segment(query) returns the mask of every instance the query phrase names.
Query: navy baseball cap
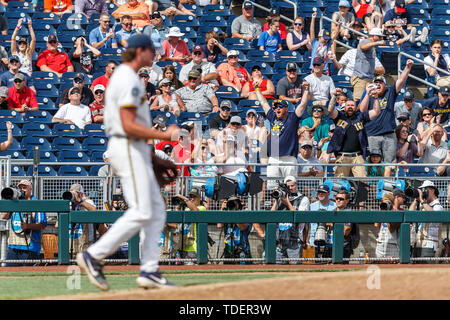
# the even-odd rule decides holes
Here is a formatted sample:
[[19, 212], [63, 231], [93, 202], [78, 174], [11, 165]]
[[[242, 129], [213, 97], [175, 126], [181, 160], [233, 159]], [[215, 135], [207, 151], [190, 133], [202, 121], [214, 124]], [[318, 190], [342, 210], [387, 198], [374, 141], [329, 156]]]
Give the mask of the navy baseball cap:
[[138, 34], [131, 36], [128, 40], [128, 49], [135, 48], [149, 48], [154, 50], [154, 45], [150, 37], [146, 35], [142, 34]]
[[313, 65], [320, 65], [324, 64], [323, 58], [319, 57], [315, 57], [317, 58], [314, 58], [313, 63]]
[[269, 16], [279, 16], [280, 14], [279, 10], [278, 10], [274, 8], [275, 9], [271, 9], [269, 13]]
[[243, 9], [246, 9], [253, 8], [253, 4], [249, 1], [244, 1], [243, 5], [242, 6]]
[[407, 90], [404, 95], [403, 98], [406, 99], [414, 99], [414, 95], [413, 91], [409, 90]]
[[450, 88], [447, 86], [444, 86], [440, 87], [439, 91], [441, 94], [442, 95], [450, 95]]
[[275, 100], [273, 103], [274, 106], [288, 107], [288, 105], [286, 101], [282, 100]]
[[358, 26], [363, 27], [362, 21], [358, 19], [355, 19], [353, 26]]
[[323, 184], [319, 186], [317, 190], [317, 192], [324, 192], [329, 193], [330, 191], [328, 186]]
[[10, 63], [11, 61], [15, 61], [20, 62], [20, 60], [19, 56], [15, 55], [12, 55], [9, 59]]

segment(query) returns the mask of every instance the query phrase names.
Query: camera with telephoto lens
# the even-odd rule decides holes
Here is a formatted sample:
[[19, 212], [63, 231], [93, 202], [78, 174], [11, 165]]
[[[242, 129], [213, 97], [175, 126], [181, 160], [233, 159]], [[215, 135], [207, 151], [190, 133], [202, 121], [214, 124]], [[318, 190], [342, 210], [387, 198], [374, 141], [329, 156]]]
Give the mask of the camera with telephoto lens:
[[283, 183], [278, 185], [280, 186], [279, 187], [270, 193], [270, 196], [275, 199], [285, 198], [287, 196], [291, 194], [287, 185]]
[[239, 210], [243, 209], [242, 208], [242, 204], [239, 198], [235, 197], [231, 197], [227, 200], [226, 205], [226, 209], [230, 211]]
[[76, 199], [74, 193], [71, 191], [65, 191], [64, 193], [63, 191], [62, 198], [64, 200], [68, 200], [72, 203], [75, 203], [76, 201]]
[[380, 209], [383, 210], [392, 210], [393, 206], [391, 202], [389, 201], [385, 201], [387, 202], [381, 202], [380, 205]]
[[128, 208], [126, 203], [122, 194], [113, 194], [112, 197], [113, 206], [115, 210], [120, 210], [124, 211]]
[[25, 192], [19, 188], [7, 187], [1, 191], [1, 195], [2, 199], [7, 200], [16, 200], [25, 199]]
[[319, 223], [315, 233], [314, 242], [315, 245], [318, 246], [324, 246], [326, 245], [327, 237], [327, 229], [325, 223]]
[[[405, 195], [410, 198], [417, 199], [420, 197], [420, 196], [418, 188], [410, 187], [409, 187], [405, 189]], [[422, 197], [423, 199], [427, 199], [428, 197], [428, 190], [425, 188], [423, 188], [422, 191]]]
[[442, 243], [444, 247], [445, 248], [450, 247], [450, 239], [448, 238], [444, 238], [442, 242]]

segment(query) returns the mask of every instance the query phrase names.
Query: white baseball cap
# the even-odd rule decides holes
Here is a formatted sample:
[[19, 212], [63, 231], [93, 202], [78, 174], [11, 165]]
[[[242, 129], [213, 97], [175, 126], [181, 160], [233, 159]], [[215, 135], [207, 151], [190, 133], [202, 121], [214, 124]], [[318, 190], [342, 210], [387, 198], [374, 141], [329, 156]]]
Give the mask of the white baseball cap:
[[371, 29], [369, 33], [369, 35], [373, 35], [382, 37], [384, 36], [383, 31], [379, 28], [374, 27], [374, 28]]
[[291, 181], [293, 182], [297, 182], [296, 178], [293, 176], [288, 176], [284, 179], [284, 183], [286, 184]]
[[229, 50], [227, 54], [227, 57], [232, 56], [239, 56], [239, 51], [235, 50]]
[[105, 91], [105, 87], [101, 84], [97, 84], [94, 88], [94, 92], [96, 92], [98, 90], [102, 90], [103, 92]]
[[430, 187], [436, 188], [436, 187], [433, 182], [429, 180], [425, 180], [419, 188], [423, 188]]

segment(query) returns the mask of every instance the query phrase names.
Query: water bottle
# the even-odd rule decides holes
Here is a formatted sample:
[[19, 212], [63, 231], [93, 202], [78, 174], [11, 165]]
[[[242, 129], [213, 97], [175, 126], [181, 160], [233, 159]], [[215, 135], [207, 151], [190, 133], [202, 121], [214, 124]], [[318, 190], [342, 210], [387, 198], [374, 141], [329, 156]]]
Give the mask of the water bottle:
[[364, 262], [365, 264], [369, 264], [369, 254], [366, 250], [364, 257]]
[[182, 263], [183, 262], [179, 261], [181, 258], [179, 251], [176, 252], [175, 260], [176, 258], [175, 265], [181, 265]]
[[313, 156], [316, 157], [317, 157], [318, 149], [318, 142], [314, 140], [313, 143]]
[[[361, 248], [359, 255], [359, 258], [362, 259], [364, 259], [365, 255], [364, 256], [364, 252]], [[363, 264], [363, 262], [361, 259], [359, 262], [359, 264]]]

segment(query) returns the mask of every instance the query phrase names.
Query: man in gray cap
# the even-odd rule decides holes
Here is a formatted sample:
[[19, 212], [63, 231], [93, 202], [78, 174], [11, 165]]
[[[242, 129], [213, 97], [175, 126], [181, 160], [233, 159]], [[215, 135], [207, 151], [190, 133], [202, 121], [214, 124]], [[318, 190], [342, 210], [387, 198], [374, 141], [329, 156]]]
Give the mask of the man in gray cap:
[[210, 132], [212, 138], [217, 138], [217, 134], [222, 130], [227, 127], [230, 122], [232, 105], [230, 100], [223, 100], [220, 105], [219, 109], [219, 113], [214, 116], [210, 118], [209, 124], [209, 128]]
[[234, 19], [231, 26], [232, 37], [235, 38], [245, 39], [246, 40], [251, 41], [258, 38], [262, 32], [262, 27], [258, 20], [253, 16], [254, 11], [253, 4], [249, 1], [245, 1], [242, 5], [242, 15]]
[[415, 102], [415, 97], [412, 91], [407, 89], [403, 96], [403, 101], [399, 101], [394, 104], [394, 110], [396, 119], [396, 124], [399, 125], [401, 120], [399, 120], [400, 114], [407, 112], [410, 116], [411, 122], [411, 128], [415, 130], [417, 126], [418, 119], [418, 115], [422, 108], [422, 104]]
[[25, 82], [26, 80], [25, 75], [21, 73], [17, 73], [13, 78], [14, 86], [9, 88], [9, 93], [7, 101], [9, 109], [19, 112], [23, 114], [30, 110], [38, 110], [38, 106], [36, 96], [33, 90], [25, 86]]
[[205, 61], [203, 61], [205, 54], [203, 47], [199, 45], [195, 45], [192, 51], [192, 61], [184, 65], [181, 70], [179, 75], [179, 79], [184, 85], [188, 85], [188, 73], [195, 67], [199, 67], [201, 71], [201, 81], [210, 85], [214, 88], [219, 86], [217, 69], [213, 63]]
[[219, 112], [219, 105], [218, 100], [212, 88], [205, 84], [201, 83], [201, 75], [199, 71], [194, 69], [188, 72], [188, 85], [181, 88], [175, 91], [175, 92], [181, 99], [185, 105], [188, 112], [199, 112], [206, 116], [212, 112]]
[[[76, 73], [73, 79], [73, 87], [75, 87], [81, 90], [81, 104], [88, 106], [93, 102], [95, 101], [95, 99], [93, 93], [90, 89], [85, 83], [85, 77], [83, 73]], [[72, 87], [68, 87], [68, 88], [64, 90], [60, 97], [60, 101], [59, 106], [60, 107], [70, 102], [69, 95], [69, 91]]]
[[301, 101], [302, 95], [302, 84], [303, 80], [298, 74], [298, 67], [296, 63], [292, 62], [288, 62], [286, 65], [286, 76], [279, 80], [277, 84], [276, 94], [279, 96], [279, 99], [292, 102], [295, 106]]
[[32, 79], [23, 73], [18, 70], [21, 68], [21, 64], [20, 59], [17, 55], [14, 55], [9, 58], [8, 71], [3, 72], [0, 76], [1, 84], [1, 86], [5, 86], [9, 88], [13, 86], [14, 84], [14, 76], [19, 73], [23, 74], [25, 76], [26, 82], [26, 86], [28, 87], [36, 93], [36, 90], [33, 84], [33, 83]]
[[298, 172], [299, 170], [298, 176], [312, 176], [319, 177], [324, 176], [323, 167], [319, 165], [320, 161], [312, 154], [313, 148], [313, 143], [309, 140], [304, 140], [300, 145], [300, 150], [297, 160], [298, 164], [311, 164], [309, 165], [303, 165], [299, 167]]

